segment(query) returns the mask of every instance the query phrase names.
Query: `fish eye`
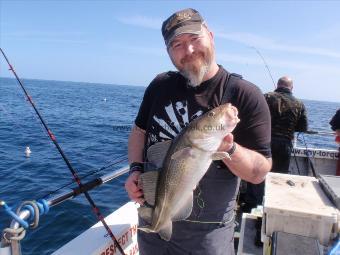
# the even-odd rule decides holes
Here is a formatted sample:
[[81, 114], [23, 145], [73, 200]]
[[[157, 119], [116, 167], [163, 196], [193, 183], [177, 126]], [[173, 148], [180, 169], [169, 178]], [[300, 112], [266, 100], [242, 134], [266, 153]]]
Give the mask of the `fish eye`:
[[210, 117], [214, 117], [215, 116], [215, 112], [211, 111], [213, 112], [209, 112], [208, 116]]

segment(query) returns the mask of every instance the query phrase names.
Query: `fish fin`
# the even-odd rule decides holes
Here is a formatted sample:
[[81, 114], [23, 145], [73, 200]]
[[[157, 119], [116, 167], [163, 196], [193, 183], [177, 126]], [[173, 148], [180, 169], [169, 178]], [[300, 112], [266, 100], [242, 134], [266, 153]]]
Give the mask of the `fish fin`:
[[189, 198], [187, 200], [184, 207], [183, 207], [178, 210], [174, 216], [172, 216], [172, 220], [175, 221], [183, 220], [189, 217], [192, 211], [193, 205], [193, 193], [191, 193]]
[[152, 230], [150, 225], [146, 225], [144, 226], [138, 227], [138, 229], [147, 233], [151, 233], [155, 231]]
[[149, 207], [143, 206], [142, 206], [137, 209], [138, 211], [139, 216], [148, 223], [150, 224], [152, 219], [153, 209]]
[[140, 175], [138, 182], [142, 189], [143, 190], [144, 198], [149, 205], [154, 206], [155, 204], [155, 199], [157, 184], [159, 176], [159, 172], [157, 171], [148, 171], [150, 172], [146, 172]]
[[203, 148], [204, 150], [211, 151], [216, 149], [216, 144], [221, 142], [219, 141], [217, 141], [215, 137], [211, 136], [207, 136], [202, 138], [197, 138], [192, 140], [193, 144], [200, 148]]
[[163, 162], [167, 152], [169, 149], [172, 142], [172, 140], [169, 140], [165, 141], [156, 143], [148, 148], [147, 153], [147, 160], [151, 162], [157, 166], [157, 168], [161, 168], [163, 164]]
[[193, 157], [194, 157], [193, 152], [191, 151], [193, 151], [191, 147], [186, 147], [184, 148], [179, 150], [174, 153], [171, 157], [172, 160], [177, 160], [182, 158]]
[[169, 241], [171, 239], [172, 231], [172, 221], [168, 221], [164, 226], [163, 228], [158, 231], [158, 233], [163, 240]]
[[226, 158], [231, 159], [229, 153], [221, 151], [213, 153], [211, 157], [213, 161], [214, 160], [221, 160]]
[[154, 163], [150, 162], [146, 162], [142, 164], [144, 165], [143, 166], [144, 172], [152, 171], [156, 171], [158, 168]]

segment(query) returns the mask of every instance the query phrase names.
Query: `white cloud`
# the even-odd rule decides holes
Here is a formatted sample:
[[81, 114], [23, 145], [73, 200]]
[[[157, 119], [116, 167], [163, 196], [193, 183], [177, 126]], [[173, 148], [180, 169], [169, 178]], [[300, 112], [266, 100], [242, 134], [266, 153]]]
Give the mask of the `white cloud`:
[[125, 47], [121, 47], [125, 50], [136, 53], [137, 54], [143, 54], [147, 56], [167, 57], [168, 57], [167, 52], [166, 54], [166, 49], [150, 47], [128, 46], [123, 46]]
[[254, 34], [248, 33], [215, 33], [215, 37], [225, 39], [232, 41], [238, 42], [242, 44], [246, 45], [250, 47], [254, 47], [267, 50], [272, 50], [284, 52], [290, 52], [306, 54], [323, 56], [327, 57], [340, 58], [340, 52], [322, 48], [316, 47], [309, 47], [298, 45], [292, 45], [279, 43], [274, 40], [270, 38], [262, 37]]
[[[302, 98], [319, 100], [323, 100], [335, 102], [340, 102], [340, 95], [337, 93], [340, 81], [338, 75], [340, 69], [335, 65], [309, 62], [305, 61], [287, 60], [282, 60], [282, 58], [275, 58], [266, 58], [270, 71], [270, 75], [273, 75], [275, 84], [277, 79], [283, 75], [290, 75], [293, 79], [295, 84], [294, 93], [298, 98]], [[217, 61], [231, 70], [241, 74], [248, 80], [260, 86], [263, 92], [273, 91], [273, 85], [268, 73], [265, 69], [264, 63], [259, 56], [253, 55], [225, 54], [217, 54]], [[237, 64], [237, 66], [233, 66], [233, 64]]]
[[[280, 43], [270, 38], [265, 37], [250, 33], [230, 33], [218, 32], [214, 34], [216, 37], [240, 43], [245, 45], [249, 47], [255, 47], [260, 49], [296, 53], [314, 55], [336, 58], [340, 58], [340, 52], [333, 50], [317, 47], [311, 47], [300, 45], [294, 45], [286, 43]], [[117, 18], [118, 21], [124, 24], [159, 30], [163, 21], [162, 19], [150, 17], [139, 15], [127, 17], [121, 17]], [[326, 36], [330, 34], [336, 30], [334, 28], [329, 31], [324, 31], [321, 36]]]
[[78, 36], [82, 36], [85, 34], [84, 33], [77, 31], [59, 31], [53, 30], [55, 31], [37, 30], [21, 30], [23, 31], [18, 30], [14, 32], [11, 32], [3, 33], [4, 36], [17, 37], [61, 37]]
[[23, 30], [25, 31], [5, 32], [0, 35], [4, 38], [15, 40], [36, 40], [42, 42], [47, 42], [68, 43], [74, 43], [79, 44], [86, 43], [86, 41], [82, 39], [72, 39], [76, 37], [80, 38], [84, 36], [84, 33], [75, 31], [76, 32], [58, 31], [49, 31], [29, 30]]
[[333, 24], [320, 31], [316, 32], [313, 36], [319, 42], [323, 44], [332, 45], [334, 46], [332, 47], [336, 47], [339, 45], [340, 37], [340, 23], [335, 23], [337, 24]]
[[[319, 72], [323, 70], [328, 73], [331, 73], [336, 76], [339, 72], [339, 67], [335, 65], [325, 64], [320, 64], [308, 62], [292, 60], [284, 61], [286, 60], [280, 60], [273, 58], [267, 58], [266, 63], [271, 67], [275, 67], [287, 69], [305, 70], [306, 71]], [[221, 54], [217, 54], [218, 61], [240, 64], [255, 65], [263, 66], [264, 64], [260, 57], [245, 56], [241, 55], [233, 54], [228, 54], [225, 53]]]
[[118, 17], [117, 20], [118, 21], [121, 23], [130, 25], [142, 27], [146, 28], [157, 29], [159, 30], [161, 28], [162, 20], [158, 18], [153, 18], [145, 16], [137, 15], [136, 16], [122, 17]]

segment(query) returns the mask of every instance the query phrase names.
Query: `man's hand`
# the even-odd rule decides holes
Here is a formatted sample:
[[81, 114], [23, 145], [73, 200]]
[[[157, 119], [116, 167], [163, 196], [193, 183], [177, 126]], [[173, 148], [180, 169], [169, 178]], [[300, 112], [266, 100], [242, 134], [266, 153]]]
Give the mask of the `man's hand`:
[[222, 142], [218, 150], [218, 151], [222, 151], [226, 152], [230, 150], [232, 148], [234, 140], [233, 135], [234, 134], [230, 133], [224, 137]]
[[130, 199], [142, 205], [143, 205], [145, 201], [143, 197], [143, 192], [141, 188], [139, 187], [138, 182], [139, 177], [141, 173], [141, 172], [136, 171], [132, 173], [131, 174], [128, 178], [125, 183], [125, 188], [127, 192]]
[[[266, 175], [270, 170], [272, 165], [271, 158], [266, 158], [262, 155], [255, 151], [246, 148], [241, 146], [240, 144], [236, 144], [236, 148], [234, 152], [231, 156], [232, 160], [228, 159], [223, 159], [223, 161], [230, 171], [242, 179], [255, 184], [261, 183], [264, 179]], [[218, 150], [218, 151], [222, 151], [227, 152], [232, 148], [234, 142], [234, 138], [231, 133], [225, 136]]]

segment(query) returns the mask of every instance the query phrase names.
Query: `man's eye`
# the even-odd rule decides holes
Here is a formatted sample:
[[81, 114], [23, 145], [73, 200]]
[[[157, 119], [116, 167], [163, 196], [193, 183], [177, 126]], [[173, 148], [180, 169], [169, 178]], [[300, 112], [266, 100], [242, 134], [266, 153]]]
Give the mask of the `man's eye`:
[[201, 37], [199, 36], [195, 36], [190, 39], [192, 40], [190, 41], [195, 42], [201, 39]]
[[181, 45], [181, 43], [174, 43], [172, 46], [172, 48], [179, 48]]

